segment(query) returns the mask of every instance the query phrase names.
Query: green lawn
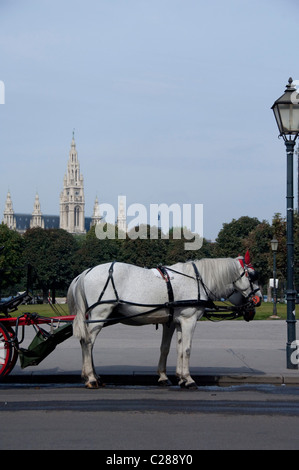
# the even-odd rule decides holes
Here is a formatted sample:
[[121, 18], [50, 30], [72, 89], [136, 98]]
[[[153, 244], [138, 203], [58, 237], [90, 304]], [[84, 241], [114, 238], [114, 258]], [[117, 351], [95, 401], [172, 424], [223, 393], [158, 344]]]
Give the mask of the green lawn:
[[[256, 308], [256, 312], [254, 320], [268, 320], [274, 319], [270, 317], [273, 315], [273, 303], [271, 302], [263, 302], [260, 307]], [[281, 303], [277, 304], [277, 316], [278, 316], [277, 320], [286, 320], [287, 316], [287, 305], [282, 303], [280, 304]], [[296, 305], [296, 314], [299, 315], [299, 305]]]
[[67, 304], [60, 304], [56, 307], [57, 309], [57, 313], [55, 313], [52, 309], [50, 305], [46, 304], [38, 304], [36, 305], [21, 305], [19, 306], [17, 311], [10, 314], [12, 316], [19, 316], [23, 314], [24, 313], [36, 313], [40, 315], [41, 316], [52, 316], [65, 315], [69, 315], [69, 312]]
[[[27, 312], [32, 313], [32, 312], [37, 313], [42, 316], [56, 316], [56, 313], [52, 311], [51, 306], [46, 304], [41, 305], [22, 305], [19, 307], [17, 312], [11, 314], [11, 316], [18, 316], [23, 313]], [[266, 320], [270, 318], [273, 313], [273, 304], [268, 302], [264, 302], [261, 306], [256, 309], [255, 320]], [[277, 314], [281, 320], [286, 320], [287, 304], [277, 304]], [[69, 315], [68, 307], [65, 303], [61, 305], [58, 305], [59, 313], [60, 314], [64, 313], [65, 315]], [[296, 305], [296, 314], [299, 315], [299, 305]]]
[[[256, 311], [255, 320], [263, 320], [272, 319], [270, 318], [273, 314], [273, 303], [269, 302], [263, 302], [261, 306], [257, 308], [256, 307]], [[277, 316], [279, 316], [281, 320], [286, 320], [287, 316], [287, 305], [283, 303], [284, 304], [277, 304]], [[296, 305], [296, 313], [299, 314], [299, 305]]]

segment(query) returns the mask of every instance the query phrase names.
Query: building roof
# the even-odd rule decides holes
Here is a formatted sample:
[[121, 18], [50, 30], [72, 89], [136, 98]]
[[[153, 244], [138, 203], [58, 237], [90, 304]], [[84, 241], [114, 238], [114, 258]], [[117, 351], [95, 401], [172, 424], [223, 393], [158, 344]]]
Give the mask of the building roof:
[[[19, 231], [25, 231], [30, 228], [30, 221], [32, 217], [32, 214], [25, 214], [15, 213], [14, 215], [16, 222], [16, 230]], [[45, 227], [46, 229], [55, 228], [59, 228], [59, 216], [53, 215], [42, 215], [42, 219], [44, 220]]]
[[[15, 213], [14, 215], [16, 222], [16, 230], [21, 232], [25, 231], [30, 228], [30, 221], [32, 217], [32, 214], [25, 214]], [[61, 218], [57, 215], [42, 215], [42, 218], [44, 222], [44, 227], [45, 229], [49, 229], [53, 228], [58, 229], [60, 225], [59, 223]], [[89, 231], [91, 224], [92, 218], [90, 217], [85, 217], [85, 227], [86, 231]]]

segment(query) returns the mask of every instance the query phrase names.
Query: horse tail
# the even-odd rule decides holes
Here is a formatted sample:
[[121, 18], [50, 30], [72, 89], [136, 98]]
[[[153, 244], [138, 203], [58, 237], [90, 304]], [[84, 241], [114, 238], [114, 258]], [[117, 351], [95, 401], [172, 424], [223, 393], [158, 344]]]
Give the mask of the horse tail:
[[73, 280], [68, 290], [67, 296], [67, 300], [69, 308], [71, 314], [76, 315], [73, 324], [73, 334], [78, 338], [87, 341], [89, 336], [86, 322], [85, 321], [85, 316], [87, 307], [87, 303], [84, 291], [84, 284], [85, 272]]

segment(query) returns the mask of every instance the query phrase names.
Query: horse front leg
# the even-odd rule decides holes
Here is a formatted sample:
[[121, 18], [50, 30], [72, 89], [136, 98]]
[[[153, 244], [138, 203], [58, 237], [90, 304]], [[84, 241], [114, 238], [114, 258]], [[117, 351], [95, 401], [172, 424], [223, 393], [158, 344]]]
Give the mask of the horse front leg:
[[158, 365], [158, 369], [157, 371], [159, 375], [158, 384], [164, 386], [172, 385], [167, 376], [166, 371], [166, 366], [171, 342], [175, 328], [173, 320], [170, 324], [163, 324], [163, 331], [161, 344], [160, 349], [160, 357]]
[[192, 378], [190, 374], [189, 366], [190, 360], [192, 340], [197, 320], [197, 315], [193, 315], [190, 317], [182, 317], [176, 321], [179, 323], [176, 325], [177, 335], [177, 365], [176, 374], [178, 378], [180, 386], [186, 388], [192, 389], [193, 388], [197, 388], [196, 384]]

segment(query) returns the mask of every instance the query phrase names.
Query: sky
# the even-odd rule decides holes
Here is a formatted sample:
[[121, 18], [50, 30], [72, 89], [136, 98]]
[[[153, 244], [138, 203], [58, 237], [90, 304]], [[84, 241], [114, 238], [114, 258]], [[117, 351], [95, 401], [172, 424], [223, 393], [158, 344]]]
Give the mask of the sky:
[[39, 195], [43, 214], [59, 214], [59, 198], [67, 165], [73, 129], [85, 188], [85, 216], [91, 216], [95, 199], [117, 207], [118, 195], [126, 195], [127, 205], [138, 203], [149, 208], [151, 204], [203, 204], [204, 238], [214, 240], [224, 224], [245, 215], [270, 222], [275, 213], [286, 214], [286, 166], [285, 147], [278, 133], [271, 106], [283, 93], [289, 77], [299, 81], [298, 50], [298, 25], [299, 3], [295, 0], [0, 0], [0, 80], [5, 84], [5, 104], [0, 104], [0, 219], [4, 209], [7, 192], [11, 193], [14, 209], [18, 213], [32, 213], [36, 191]]

